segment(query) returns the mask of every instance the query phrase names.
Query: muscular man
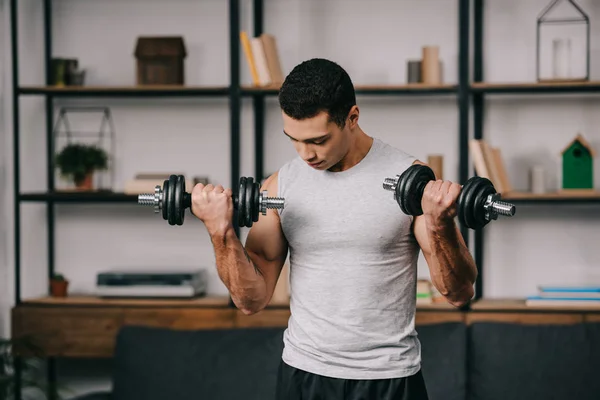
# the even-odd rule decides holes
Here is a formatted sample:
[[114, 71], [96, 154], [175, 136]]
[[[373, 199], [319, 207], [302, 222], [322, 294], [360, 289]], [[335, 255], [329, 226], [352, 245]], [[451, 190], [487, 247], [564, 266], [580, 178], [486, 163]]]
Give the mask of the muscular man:
[[[403, 214], [390, 193], [381, 187], [385, 177], [398, 175], [418, 159], [365, 133], [359, 125], [359, 111], [351, 78], [338, 64], [324, 59], [311, 59], [296, 66], [286, 78], [278, 95], [283, 117], [283, 131], [299, 154], [265, 181], [263, 187], [270, 196], [285, 197], [285, 210], [271, 210], [252, 226], [244, 247], [232, 227], [233, 206], [231, 189], [196, 184], [192, 193], [192, 212], [204, 222], [214, 246], [218, 273], [237, 307], [247, 315], [260, 312], [269, 302], [289, 251], [290, 259], [291, 315], [284, 337], [284, 348], [278, 376], [277, 398], [282, 400], [309, 399], [400, 399], [407, 400], [428, 399], [421, 371], [420, 345], [415, 328], [416, 277], [419, 251], [423, 252], [435, 286], [451, 305], [460, 306], [471, 300], [477, 272], [474, 262], [454, 221], [460, 185], [446, 181], [432, 181], [426, 186], [422, 201], [423, 215], [415, 218]], [[389, 134], [402, 134], [392, 129]]]

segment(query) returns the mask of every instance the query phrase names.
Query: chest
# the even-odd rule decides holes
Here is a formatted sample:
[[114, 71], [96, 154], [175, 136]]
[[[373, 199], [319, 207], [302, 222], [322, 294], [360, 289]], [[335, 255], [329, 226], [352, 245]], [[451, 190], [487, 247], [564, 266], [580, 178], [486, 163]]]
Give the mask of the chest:
[[324, 249], [340, 248], [363, 253], [392, 251], [412, 238], [412, 218], [402, 213], [391, 192], [383, 190], [381, 181], [375, 180], [359, 183], [346, 181], [324, 180], [297, 182], [297, 183], [286, 191], [286, 207], [282, 215], [282, 224], [285, 235], [292, 248], [315, 252]]

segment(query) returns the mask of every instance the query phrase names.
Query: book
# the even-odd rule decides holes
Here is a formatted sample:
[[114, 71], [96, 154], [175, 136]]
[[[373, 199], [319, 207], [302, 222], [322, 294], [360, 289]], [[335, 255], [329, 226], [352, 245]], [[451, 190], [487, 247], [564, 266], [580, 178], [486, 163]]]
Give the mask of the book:
[[600, 294], [600, 286], [540, 286], [538, 290], [542, 293], [596, 293]]
[[600, 298], [586, 297], [557, 297], [535, 296], [530, 296], [526, 298], [526, 305], [531, 306], [564, 306], [569, 307], [580, 306], [587, 307], [600, 308]]

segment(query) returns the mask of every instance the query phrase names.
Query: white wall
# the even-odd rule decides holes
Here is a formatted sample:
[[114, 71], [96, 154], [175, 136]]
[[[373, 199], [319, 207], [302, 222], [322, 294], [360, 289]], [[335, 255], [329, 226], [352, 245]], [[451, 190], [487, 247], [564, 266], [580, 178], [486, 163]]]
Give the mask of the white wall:
[[[338, 61], [348, 70], [356, 84], [400, 84], [405, 81], [405, 60], [419, 57], [422, 45], [440, 45], [446, 82], [457, 82], [457, 1], [440, 0], [326, 0], [265, 0], [265, 30], [276, 35], [285, 72], [304, 59], [320, 56]], [[190, 51], [186, 64], [186, 82], [190, 85], [228, 85], [228, 50], [227, 1], [205, 0], [201, 2], [145, 0], [62, 0], [53, 3], [54, 56], [77, 57], [88, 70], [87, 85], [132, 85], [135, 80], [133, 52], [136, 36], [147, 34], [182, 34]], [[171, 227], [149, 210], [133, 205], [61, 205], [57, 207], [56, 268], [71, 280], [72, 292], [90, 292], [97, 271], [108, 268], [144, 266], [207, 266], [211, 272], [210, 293], [227, 293], [214, 272], [214, 256], [202, 224], [188, 216], [184, 227]], [[229, 185], [229, 113], [227, 99], [74, 100], [58, 103], [110, 105], [117, 131], [116, 191], [138, 171], [180, 171], [192, 175], [209, 175], [213, 182]], [[514, 219], [496, 221], [486, 229], [485, 292], [490, 297], [525, 296], [534, 292], [539, 283], [600, 281], [600, 254], [594, 237], [600, 212], [593, 206], [520, 206]], [[512, 182], [519, 189], [527, 189], [527, 167], [541, 161], [551, 171], [557, 169], [557, 152], [580, 130], [600, 149], [598, 99], [581, 96], [549, 97], [504, 97], [492, 97], [488, 102], [485, 137], [502, 148]], [[458, 165], [457, 106], [453, 97], [360, 98], [361, 124], [366, 131], [425, 159], [430, 153], [444, 153], [446, 179], [456, 179]], [[486, 1], [485, 75], [488, 81], [533, 81], [535, 77], [535, 18], [548, 1]], [[41, 97], [21, 97], [21, 184], [23, 190], [45, 190], [44, 104]], [[46, 243], [44, 206], [34, 204], [22, 205], [22, 249], [23, 297], [46, 294]], [[41, 2], [24, 1], [20, 3], [20, 84], [39, 84], [43, 82]], [[265, 167], [270, 173], [296, 154], [281, 132], [281, 122], [275, 97], [268, 100]], [[84, 360], [60, 363], [65, 384], [77, 390], [108, 386], [109, 363]], [[0, 178], [6, 180], [0, 202], [8, 228], [12, 229], [11, 124], [9, 106], [4, 99], [3, 137], [6, 147], [0, 162]], [[243, 101], [242, 175], [253, 175], [251, 100]], [[600, 45], [593, 40], [600, 32], [592, 23], [593, 78], [600, 78]], [[581, 0], [580, 4], [588, 11], [593, 22], [600, 18], [600, 3]], [[250, 2], [243, 2], [243, 29], [251, 32]], [[12, 266], [12, 230], [7, 230], [9, 242], [0, 241], [10, 252], [0, 262]], [[3, 97], [11, 96], [7, 69], [9, 57], [5, 57]], [[251, 82], [247, 66], [242, 58], [243, 83]], [[422, 258], [418, 275], [429, 276]], [[4, 301], [13, 301], [10, 286]], [[8, 269], [8, 287], [12, 282], [12, 268]], [[550, 175], [548, 184], [551, 188], [557, 181]], [[1, 21], [8, 21], [4, 7]], [[7, 38], [4, 53], [9, 51]]]

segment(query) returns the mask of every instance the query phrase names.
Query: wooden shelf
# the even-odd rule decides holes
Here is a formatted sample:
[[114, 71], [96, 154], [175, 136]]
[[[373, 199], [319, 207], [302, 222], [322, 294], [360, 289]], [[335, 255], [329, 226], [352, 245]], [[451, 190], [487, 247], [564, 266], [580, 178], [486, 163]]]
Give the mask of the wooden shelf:
[[185, 308], [188, 307], [228, 307], [229, 303], [229, 296], [211, 296], [186, 299], [173, 298], [169, 299], [105, 298], [88, 295], [70, 295], [63, 298], [47, 296], [23, 300], [21, 304], [24, 307], [35, 306], [58, 307], [134, 307], [148, 308], [179, 307]]
[[576, 313], [583, 312], [600, 312], [600, 304], [591, 304], [587, 306], [573, 305], [527, 305], [525, 299], [482, 299], [473, 303], [471, 310], [476, 312], [483, 311], [499, 311], [504, 312], [511, 311], [542, 312], [546, 311], [553, 312], [572, 312]]
[[[254, 315], [245, 315], [235, 307], [229, 307], [229, 296], [213, 296], [191, 299], [114, 299], [72, 295], [66, 298], [41, 297], [26, 300], [12, 309], [12, 337], [20, 337], [26, 335], [33, 338], [37, 346], [48, 356], [77, 357], [112, 357], [116, 336], [123, 325], [135, 325], [185, 330], [246, 328], [251, 327], [286, 327], [290, 316], [290, 308], [285, 304], [274, 304]], [[415, 318], [416, 327], [431, 324], [458, 322], [469, 324], [479, 322], [502, 322], [528, 324], [568, 324], [586, 322], [600, 322], [600, 308], [595, 309], [576, 307], [528, 307], [523, 299], [511, 299], [491, 300], [483, 299], [472, 303], [471, 310], [461, 310], [445, 303], [438, 303], [418, 306]]]
[[417, 304], [416, 308], [418, 312], [419, 311], [460, 311], [460, 309], [452, 305], [445, 301], [438, 301], [440, 302], [435, 302], [428, 304]]
[[559, 202], [570, 203], [579, 202], [600, 202], [600, 191], [592, 190], [594, 191], [586, 190], [568, 190], [566, 191], [560, 191], [538, 194], [527, 192], [510, 192], [502, 194], [502, 200], [509, 202], [533, 203], [550, 202], [556, 203]]
[[[74, 191], [61, 191], [57, 192], [44, 192], [22, 193], [19, 197], [20, 201], [31, 202], [75, 202], [83, 203], [87, 202], [98, 203], [133, 203], [137, 204], [138, 195], [107, 191], [80, 192]], [[521, 203], [560, 202], [585, 202], [589, 203], [600, 202], [600, 191], [583, 191], [563, 191], [538, 194], [523, 192], [511, 192], [502, 194], [502, 199], [509, 202]]]
[[[405, 84], [401, 85], [355, 85], [356, 95], [426, 95], [449, 94], [453, 94], [457, 92], [457, 85], [452, 84], [436, 85], [414, 84]], [[274, 86], [258, 87], [254, 86], [242, 86], [242, 95], [277, 95], [280, 87]]]
[[550, 81], [546, 82], [528, 82], [506, 83], [497, 83], [477, 82], [471, 83], [471, 91], [485, 93], [528, 93], [532, 94], [537, 93], [575, 93], [600, 92], [600, 81]]
[[574, 324], [588, 322], [600, 322], [600, 307], [560, 306], [556, 305], [550, 306], [531, 306], [526, 304], [525, 299], [480, 299], [472, 304], [471, 310], [465, 314], [465, 323], [469, 324], [481, 322], [492, 322], [526, 324]]
[[[226, 86], [188, 86], [166, 85], [149, 85], [145, 86], [23, 86], [19, 88], [19, 95], [50, 95], [60, 97], [179, 97], [195, 96], [199, 97], [228, 96], [230, 92], [230, 88]], [[414, 84], [405, 84], [403, 85], [359, 85], [355, 87], [357, 95], [423, 95], [452, 94], [457, 92], [457, 85], [452, 84], [436, 85]], [[260, 87], [247, 85], [241, 87], [241, 94], [245, 96], [262, 95], [278, 95], [279, 86], [270, 86]]]
[[166, 96], [170, 97], [193, 96], [227, 96], [229, 93], [229, 87], [225, 86], [190, 86], [168, 85], [153, 85], [137, 86], [132, 86], [23, 86], [19, 88], [19, 94], [24, 95], [47, 95], [77, 97], [143, 97]]

